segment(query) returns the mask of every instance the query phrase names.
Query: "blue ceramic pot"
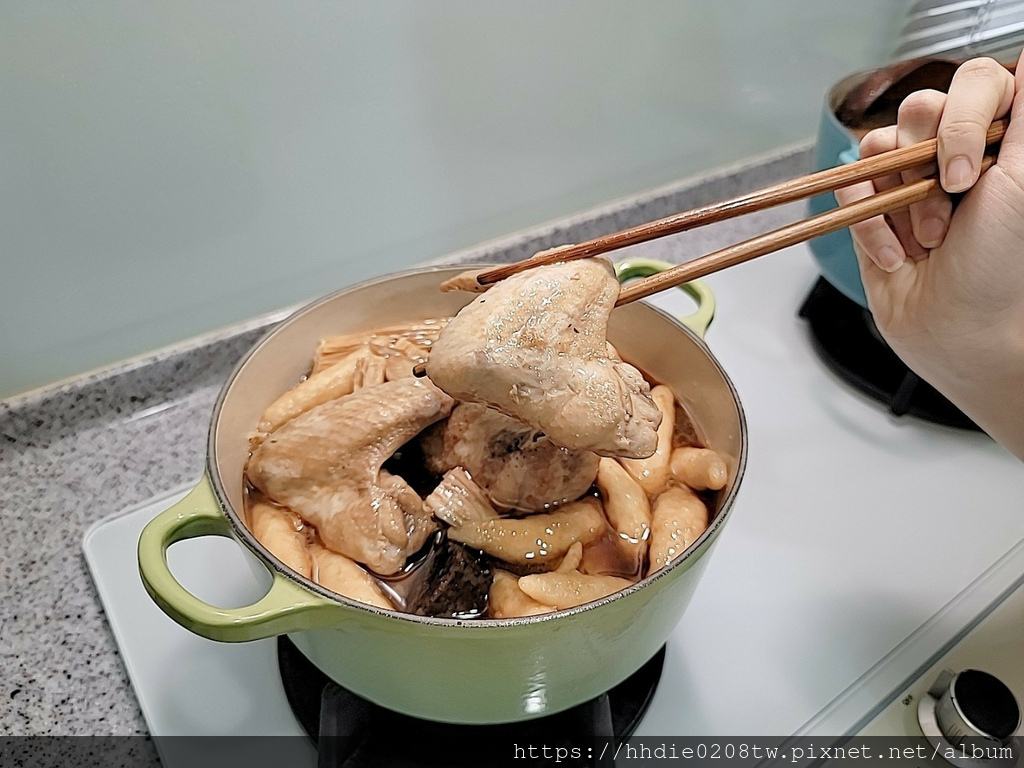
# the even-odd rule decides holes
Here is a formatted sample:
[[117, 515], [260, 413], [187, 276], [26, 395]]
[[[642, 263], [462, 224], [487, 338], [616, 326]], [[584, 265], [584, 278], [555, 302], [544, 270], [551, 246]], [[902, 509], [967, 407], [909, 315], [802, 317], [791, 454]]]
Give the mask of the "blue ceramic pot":
[[[849, 230], [845, 228], [810, 241], [810, 248], [823, 276], [844, 295], [866, 308], [867, 300], [861, 279], [857, 260]], [[859, 140], [834, 116], [840, 95], [848, 90], [849, 78], [831, 89], [824, 103], [819, 125], [815, 155], [815, 170], [822, 170], [857, 160]], [[813, 216], [838, 207], [832, 192], [812, 197], [809, 202], [809, 211]]]

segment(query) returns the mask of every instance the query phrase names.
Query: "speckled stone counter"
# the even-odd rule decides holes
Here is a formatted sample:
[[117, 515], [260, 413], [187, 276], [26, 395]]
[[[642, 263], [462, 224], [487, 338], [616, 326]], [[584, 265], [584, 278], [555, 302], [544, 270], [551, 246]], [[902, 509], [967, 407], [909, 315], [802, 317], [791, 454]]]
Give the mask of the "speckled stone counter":
[[[4, 524], [0, 536], [0, 733], [7, 735], [145, 734], [146, 728], [84, 561], [81, 544], [85, 530], [97, 521], [199, 477], [203, 468], [207, 423], [217, 393], [240, 355], [285, 313], [278, 314], [24, 396], [0, 402], [0, 510]], [[579, 241], [664, 216], [806, 172], [810, 162], [809, 148], [801, 146], [495, 241], [448, 257], [444, 261], [514, 261], [556, 244]], [[803, 207], [797, 204], [624, 250], [615, 256], [639, 255], [679, 262], [797, 218]]]

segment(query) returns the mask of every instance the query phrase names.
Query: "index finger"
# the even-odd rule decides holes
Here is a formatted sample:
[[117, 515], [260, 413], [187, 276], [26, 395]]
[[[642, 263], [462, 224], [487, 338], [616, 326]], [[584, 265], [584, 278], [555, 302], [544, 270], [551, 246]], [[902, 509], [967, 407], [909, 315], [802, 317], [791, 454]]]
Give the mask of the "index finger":
[[949, 193], [961, 192], [973, 186], [980, 174], [980, 167], [986, 146], [986, 133], [992, 121], [1003, 116], [1009, 111], [1014, 95], [1014, 78], [1007, 69], [990, 58], [977, 58], [966, 62], [958, 68], [952, 80], [938, 130], [938, 162], [942, 186]]

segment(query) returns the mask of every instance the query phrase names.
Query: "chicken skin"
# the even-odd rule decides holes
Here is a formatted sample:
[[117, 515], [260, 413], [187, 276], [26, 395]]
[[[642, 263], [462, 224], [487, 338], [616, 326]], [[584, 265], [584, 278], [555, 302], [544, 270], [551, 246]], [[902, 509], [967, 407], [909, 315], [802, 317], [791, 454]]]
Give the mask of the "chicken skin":
[[426, 364], [426, 373], [435, 384], [457, 400], [484, 403], [544, 433], [554, 444], [570, 449], [591, 451], [600, 455], [645, 458], [655, 453], [661, 413], [650, 397], [650, 387], [636, 368], [622, 361], [606, 338], [609, 317], [620, 289], [611, 264], [601, 257], [533, 268], [504, 279], [461, 310], [439, 335]]
[[405, 378], [368, 388], [318, 406], [292, 419], [267, 437], [252, 453], [247, 470], [250, 481], [271, 499], [291, 509], [315, 526], [325, 546], [383, 575], [399, 571], [409, 555], [420, 549], [436, 526], [416, 492], [400, 477], [381, 471], [382, 463], [407, 441], [451, 412], [454, 401], [430, 383], [421, 379]]

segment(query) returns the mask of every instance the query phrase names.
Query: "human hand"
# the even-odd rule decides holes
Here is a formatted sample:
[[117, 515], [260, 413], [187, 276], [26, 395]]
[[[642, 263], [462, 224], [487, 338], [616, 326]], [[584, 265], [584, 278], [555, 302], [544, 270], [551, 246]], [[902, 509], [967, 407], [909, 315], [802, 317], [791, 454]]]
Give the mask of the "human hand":
[[[938, 136], [938, 170], [942, 189], [907, 210], [850, 227], [869, 304], [880, 333], [904, 361], [1019, 457], [1024, 458], [1024, 64], [1018, 67], [1016, 78], [992, 59], [975, 59], [959, 67], [947, 94], [925, 90], [909, 95], [900, 107], [897, 125], [871, 131], [861, 142], [862, 158]], [[934, 168], [921, 168], [836, 191], [842, 205], [935, 172]], [[994, 166], [978, 178], [989, 123], [1010, 113], [1011, 121]], [[950, 194], [966, 192], [955, 208]]]

